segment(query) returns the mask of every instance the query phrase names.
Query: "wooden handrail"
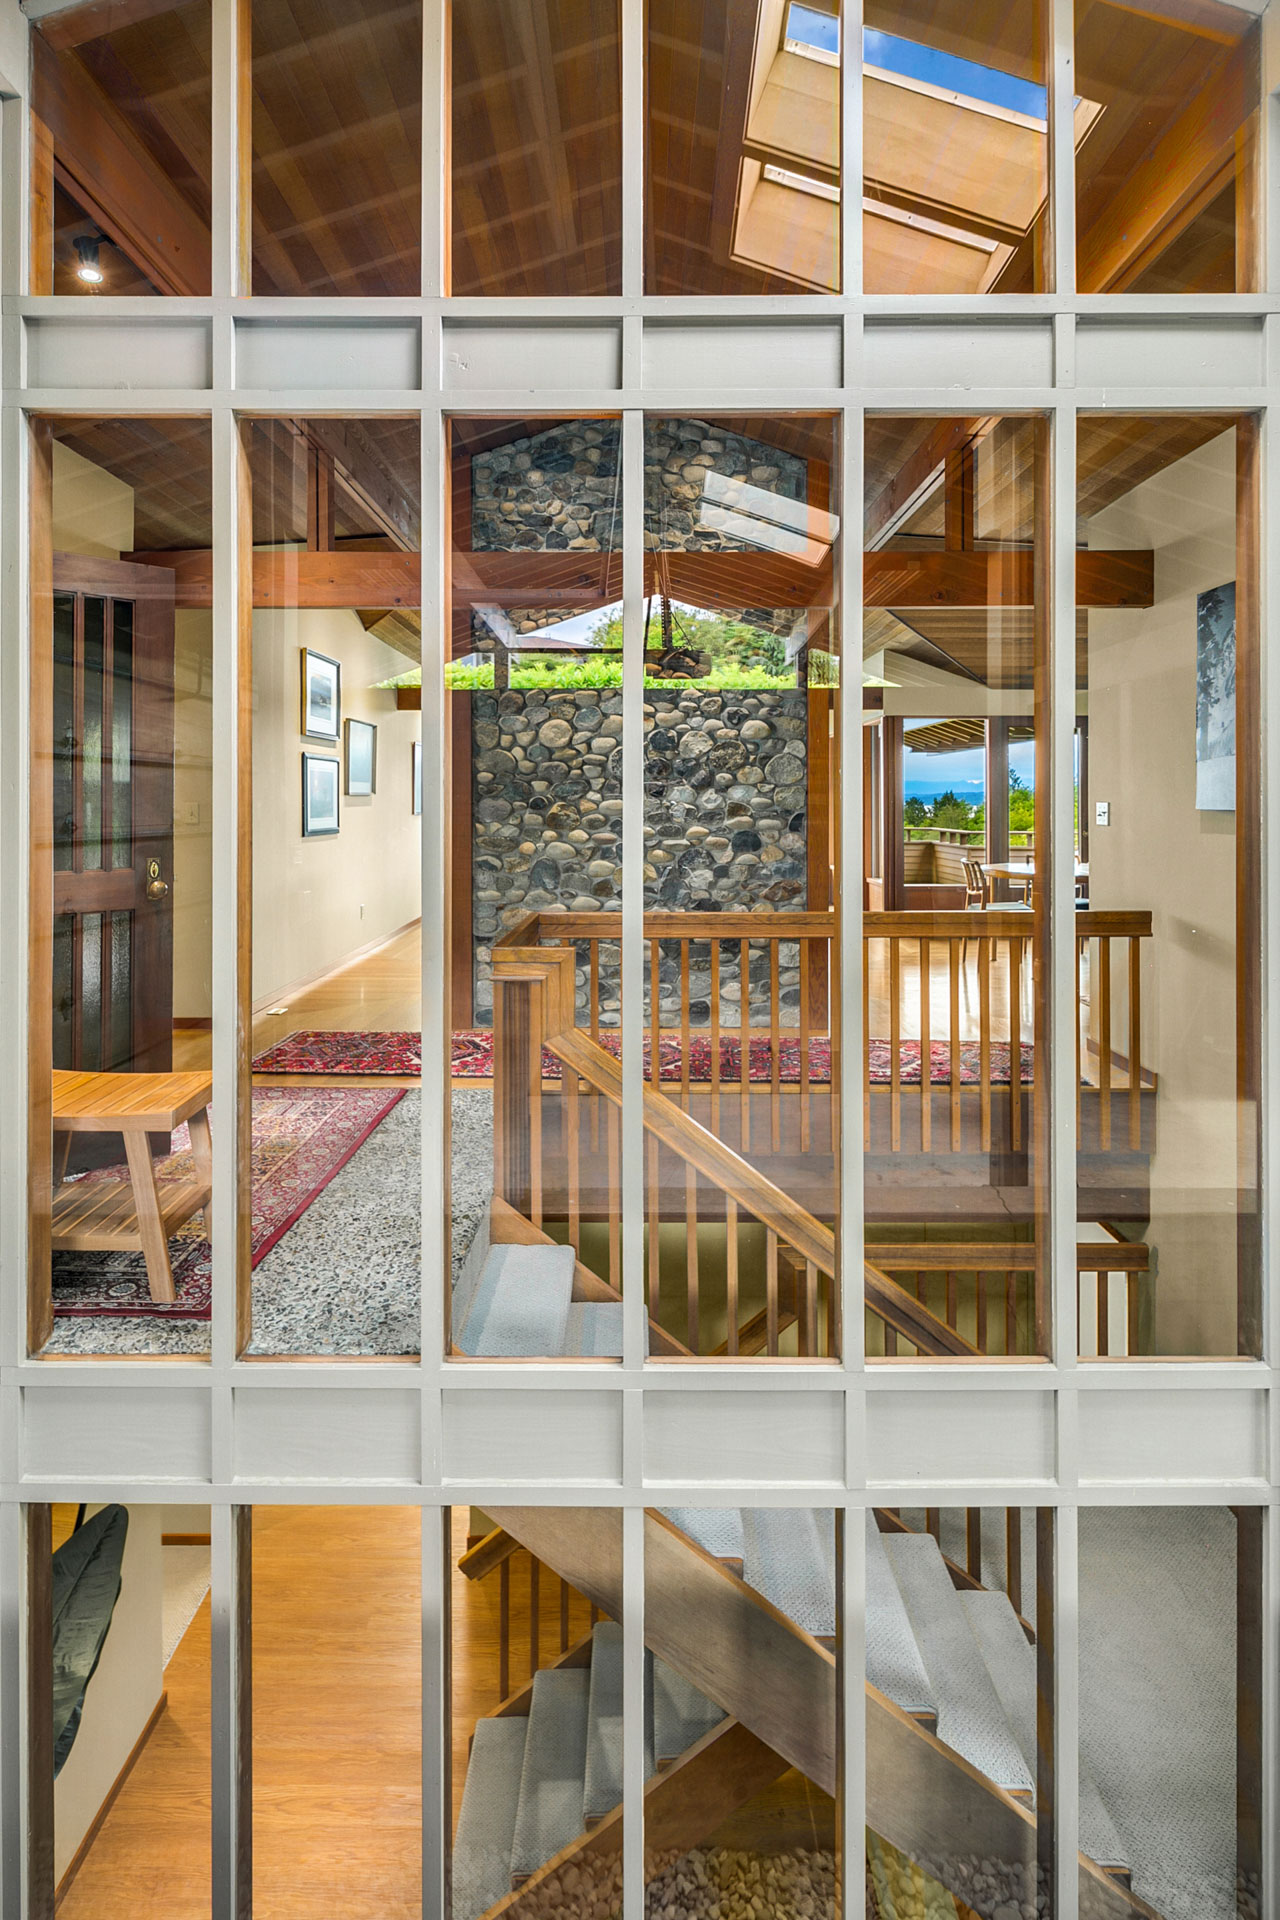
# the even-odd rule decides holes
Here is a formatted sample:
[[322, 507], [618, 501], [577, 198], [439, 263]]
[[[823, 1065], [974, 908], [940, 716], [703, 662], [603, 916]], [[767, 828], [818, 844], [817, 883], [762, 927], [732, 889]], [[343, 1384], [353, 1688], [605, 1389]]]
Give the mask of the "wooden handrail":
[[[837, 917], [831, 912], [783, 912], [764, 915], [748, 913], [645, 912], [645, 939], [789, 941], [835, 935]], [[945, 938], [987, 933], [999, 939], [1031, 937], [1033, 929], [1025, 909], [864, 911], [862, 923], [864, 937]], [[623, 925], [620, 912], [576, 913], [542, 909], [529, 912], [493, 940], [494, 950], [539, 946], [543, 941], [584, 940], [618, 940]], [[1074, 930], [1081, 937], [1152, 937], [1151, 910], [1081, 910], [1075, 914]]]

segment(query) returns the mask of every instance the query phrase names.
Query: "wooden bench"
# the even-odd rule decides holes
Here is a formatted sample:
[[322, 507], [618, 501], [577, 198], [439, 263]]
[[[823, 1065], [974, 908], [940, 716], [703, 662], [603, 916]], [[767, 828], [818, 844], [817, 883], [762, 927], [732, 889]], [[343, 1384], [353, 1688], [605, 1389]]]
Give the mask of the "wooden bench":
[[[53, 1074], [53, 1125], [55, 1149], [55, 1185], [52, 1214], [53, 1248], [142, 1251], [146, 1264], [152, 1300], [172, 1303], [175, 1291], [168, 1247], [169, 1236], [211, 1201], [212, 1160], [208, 1111], [213, 1081], [208, 1072], [154, 1073], [99, 1073], [55, 1070]], [[121, 1133], [129, 1172], [117, 1178], [63, 1180], [73, 1136], [78, 1133]], [[188, 1123], [194, 1172], [161, 1187], [156, 1179], [149, 1134], [170, 1134], [184, 1121]]]

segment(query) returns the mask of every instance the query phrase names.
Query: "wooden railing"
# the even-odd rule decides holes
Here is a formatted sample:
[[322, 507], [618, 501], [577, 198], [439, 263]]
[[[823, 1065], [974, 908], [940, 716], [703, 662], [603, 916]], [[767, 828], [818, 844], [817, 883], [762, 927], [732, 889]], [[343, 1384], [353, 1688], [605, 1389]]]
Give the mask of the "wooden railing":
[[[523, 1698], [544, 1661], [542, 1652], [544, 1599], [551, 1600], [558, 1612], [558, 1639], [555, 1664], [562, 1665], [586, 1639], [602, 1614], [597, 1606], [578, 1593], [563, 1576], [520, 1547], [510, 1535], [497, 1529], [470, 1544], [458, 1563], [460, 1572], [471, 1581], [483, 1581], [496, 1575], [498, 1590], [496, 1681], [499, 1712], [523, 1707]], [[512, 1592], [515, 1567], [526, 1560], [527, 1599], [526, 1642], [521, 1661], [526, 1677], [512, 1688]]]
[[[608, 1223], [603, 1262], [610, 1287], [621, 1288], [620, 1233], [622, 1068], [617, 1059], [574, 1023], [574, 954], [566, 948], [507, 946], [495, 948], [495, 1195], [541, 1230], [547, 1217], [563, 1220], [578, 1259], [586, 1259], [584, 1186], [597, 1218]], [[689, 1349], [702, 1352], [701, 1224], [722, 1221], [725, 1231], [725, 1353], [732, 1358], [761, 1349], [778, 1356], [785, 1322], [796, 1326], [799, 1357], [833, 1357], [840, 1351], [835, 1231], [702, 1124], [646, 1082], [642, 1090], [649, 1237], [648, 1310], [653, 1326], [663, 1320], [660, 1226], [674, 1215], [668, 1196], [674, 1184], [682, 1190], [684, 1234], [680, 1264]], [[866, 1298], [871, 1310], [927, 1352], [970, 1355], [975, 1349], [885, 1274], [866, 1268]], [[761, 1313], [742, 1322], [741, 1256], [744, 1236], [753, 1226], [763, 1239], [764, 1303]], [[595, 1149], [581, 1109], [585, 1098], [605, 1105]], [[560, 1065], [558, 1084], [544, 1075], [547, 1054]]]

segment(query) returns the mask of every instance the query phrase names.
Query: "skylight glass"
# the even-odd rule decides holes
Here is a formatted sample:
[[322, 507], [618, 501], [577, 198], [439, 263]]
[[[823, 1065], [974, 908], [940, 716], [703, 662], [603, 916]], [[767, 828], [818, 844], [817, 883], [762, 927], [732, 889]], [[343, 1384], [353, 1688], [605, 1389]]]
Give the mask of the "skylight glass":
[[[1043, 121], [1047, 115], [1047, 90], [1009, 74], [934, 49], [905, 38], [868, 28], [863, 32], [863, 63]], [[791, 15], [807, 11], [793, 5]]]
[[836, 17], [805, 6], [797, 0], [792, 0], [787, 17], [786, 40], [823, 52], [835, 54], [839, 53], [839, 21]]

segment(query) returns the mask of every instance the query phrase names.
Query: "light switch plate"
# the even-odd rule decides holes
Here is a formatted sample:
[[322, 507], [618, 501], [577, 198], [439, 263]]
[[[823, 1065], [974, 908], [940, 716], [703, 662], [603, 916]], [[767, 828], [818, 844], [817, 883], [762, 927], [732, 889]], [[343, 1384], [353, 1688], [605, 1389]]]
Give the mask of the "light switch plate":
[[1097, 801], [1095, 805], [1095, 825], [1101, 827], [1110, 826], [1110, 801]]

